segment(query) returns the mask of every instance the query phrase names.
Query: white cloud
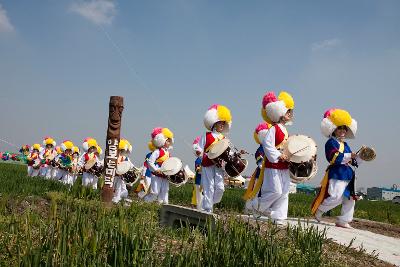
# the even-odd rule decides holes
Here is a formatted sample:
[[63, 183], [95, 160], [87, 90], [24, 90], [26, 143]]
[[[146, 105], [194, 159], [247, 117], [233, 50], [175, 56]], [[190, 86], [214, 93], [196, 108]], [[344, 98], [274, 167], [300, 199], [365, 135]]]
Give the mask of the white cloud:
[[70, 8], [71, 11], [76, 13], [82, 16], [97, 25], [111, 25], [112, 21], [116, 14], [116, 10], [114, 1], [109, 0], [91, 0], [72, 4]]
[[13, 26], [10, 22], [5, 9], [4, 10], [2, 6], [1, 5], [0, 3], [0, 32], [12, 32], [14, 31], [14, 27]]
[[340, 39], [334, 38], [333, 39], [329, 39], [318, 42], [313, 43], [311, 48], [313, 52], [314, 51], [323, 51], [330, 50], [341, 45], [342, 43], [342, 41]]

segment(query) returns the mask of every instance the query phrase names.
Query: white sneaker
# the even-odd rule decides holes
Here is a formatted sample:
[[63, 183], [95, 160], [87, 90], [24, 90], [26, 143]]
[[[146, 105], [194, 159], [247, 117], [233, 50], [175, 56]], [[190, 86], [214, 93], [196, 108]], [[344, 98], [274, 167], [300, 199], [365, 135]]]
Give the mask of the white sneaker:
[[355, 229], [351, 226], [349, 225], [351, 224], [347, 223], [338, 221], [335, 225], [337, 226], [335, 227], [338, 227], [350, 229]]
[[286, 226], [286, 222], [287, 221], [278, 219], [274, 219], [273, 218], [272, 223], [278, 226]]
[[243, 212], [245, 215], [251, 215], [255, 212], [251, 209], [249, 209], [246, 207]]
[[318, 209], [315, 214], [314, 217], [318, 222], [321, 222], [322, 220], [323, 212]]

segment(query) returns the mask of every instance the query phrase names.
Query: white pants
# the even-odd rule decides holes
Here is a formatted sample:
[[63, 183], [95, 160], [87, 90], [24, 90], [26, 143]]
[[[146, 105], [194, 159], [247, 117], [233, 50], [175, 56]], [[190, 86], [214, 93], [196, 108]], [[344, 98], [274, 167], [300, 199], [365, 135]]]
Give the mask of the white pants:
[[87, 172], [83, 172], [82, 179], [82, 185], [85, 186], [92, 186], [93, 189], [97, 189], [98, 177], [94, 175]]
[[54, 171], [52, 170], [57, 169], [51, 166], [47, 166], [46, 169], [46, 171], [44, 177], [47, 179], [52, 179], [53, 177], [53, 175]]
[[55, 180], [60, 181], [62, 178], [62, 174], [63, 174], [61, 169], [58, 169], [58, 167], [54, 177], [52, 178]]
[[31, 166], [27, 166], [27, 173], [28, 171], [27, 175], [31, 177], [34, 177], [39, 175], [39, 171], [40, 171], [39, 169], [35, 169]]
[[59, 169], [58, 171], [59, 175], [61, 178], [60, 177], [61, 182], [65, 183], [63, 184], [73, 185], [73, 175], [69, 172], [68, 171]]
[[128, 196], [128, 191], [125, 183], [121, 178], [120, 176], [115, 176], [113, 185], [114, 187], [114, 193], [112, 201], [115, 203], [121, 202], [120, 201], [121, 199], [129, 197]]
[[202, 209], [203, 193], [202, 195], [201, 185], [194, 184], [196, 185], [193, 186], [195, 186], [196, 202], [197, 210], [201, 210]]
[[160, 203], [163, 204], [168, 204], [169, 183], [168, 179], [159, 177], [157, 176], [152, 176], [151, 180], [150, 191], [143, 199], [147, 202], [152, 202], [156, 200]]
[[264, 178], [261, 190], [261, 196], [259, 200], [259, 211], [263, 213], [265, 212], [270, 213], [271, 219], [276, 220], [283, 220], [287, 219], [288, 207], [288, 197], [289, 193], [290, 181], [289, 171], [287, 170], [272, 169], [266, 168], [264, 171]]
[[337, 217], [338, 222], [344, 223], [348, 223], [352, 221], [354, 212], [355, 200], [351, 198], [344, 197], [343, 194], [347, 186], [350, 181], [347, 181], [332, 179], [329, 180], [328, 191], [329, 197], [326, 198], [321, 204], [318, 209], [323, 212], [326, 212], [332, 209], [341, 204], [342, 204], [341, 215]]
[[47, 173], [49, 167], [46, 165], [42, 165], [40, 168], [39, 175], [42, 177], [46, 177], [46, 173]]
[[245, 205], [245, 209], [246, 211], [251, 213], [256, 212], [259, 210], [259, 199], [261, 199], [257, 196], [256, 196], [252, 199], [250, 199], [246, 201]]
[[53, 167], [51, 173], [51, 178], [54, 180], [59, 180], [59, 176], [58, 171], [59, 171], [57, 167]]
[[224, 191], [224, 170], [221, 168], [219, 168], [214, 165], [209, 167], [202, 167], [201, 178], [201, 182], [203, 189], [203, 195], [202, 206], [203, 210], [209, 212], [213, 212], [213, 205], [220, 202], [222, 198]]
[[72, 176], [72, 183], [74, 184], [78, 177], [78, 175], [76, 174]]

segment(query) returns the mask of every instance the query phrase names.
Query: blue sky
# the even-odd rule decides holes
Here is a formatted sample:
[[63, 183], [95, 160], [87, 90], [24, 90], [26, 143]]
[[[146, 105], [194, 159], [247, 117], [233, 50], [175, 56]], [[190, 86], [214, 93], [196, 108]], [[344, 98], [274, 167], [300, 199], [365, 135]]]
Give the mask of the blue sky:
[[[319, 129], [324, 110], [333, 107], [346, 108], [359, 123], [357, 138], [349, 142], [354, 151], [364, 144], [373, 146], [379, 155], [374, 162], [362, 166], [358, 172], [360, 186], [389, 186], [400, 181], [396, 164], [400, 147], [397, 140], [399, 129], [397, 105], [400, 95], [400, 1], [151, 1], [108, 1], [104, 0], [32, 1], [0, 0], [0, 138], [14, 144], [40, 142], [44, 135], [54, 136], [59, 142], [67, 138], [80, 145], [85, 137], [92, 136], [104, 143], [110, 95], [122, 95], [125, 99], [122, 134], [134, 144], [133, 159], [138, 166], [142, 162], [152, 127], [158, 126], [169, 127], [175, 134], [174, 155], [193, 166], [194, 157], [190, 145], [194, 138], [205, 131], [202, 121], [204, 113], [210, 104], [219, 103], [228, 106], [233, 114], [233, 125], [230, 137], [235, 145], [254, 153], [257, 147], [252, 138], [253, 129], [262, 119], [259, 113], [262, 97], [267, 90], [288, 90], [296, 101], [294, 125], [288, 128], [290, 133], [302, 133], [313, 137], [319, 145], [319, 173], [311, 183], [318, 184], [327, 163], [323, 156], [324, 139]], [[9, 145], [0, 142], [0, 150], [12, 149]], [[252, 159], [248, 174], [255, 165]]]

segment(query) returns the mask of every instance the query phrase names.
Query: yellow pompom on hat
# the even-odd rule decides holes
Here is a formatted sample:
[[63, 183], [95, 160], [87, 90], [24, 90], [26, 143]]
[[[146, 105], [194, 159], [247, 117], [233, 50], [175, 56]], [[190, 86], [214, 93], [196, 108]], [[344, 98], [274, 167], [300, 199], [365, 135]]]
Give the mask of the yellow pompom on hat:
[[217, 104], [213, 104], [215, 105], [210, 106], [206, 113], [205, 112], [204, 120], [204, 124], [206, 128], [210, 131], [211, 131], [215, 123], [222, 121], [226, 122], [228, 127], [225, 127], [225, 132], [227, 132], [230, 130], [232, 122], [232, 118], [230, 110], [225, 106]]
[[157, 127], [155, 128], [154, 128], [151, 134], [152, 140], [153, 145], [158, 148], [163, 147], [167, 139], [171, 139], [171, 143], [174, 143], [174, 136], [173, 132], [169, 129], [167, 128]]
[[52, 145], [54, 148], [56, 145], [56, 143], [54, 139], [48, 136], [46, 136], [43, 140], [43, 144], [44, 146], [48, 145]]
[[74, 146], [72, 150], [73, 153], [76, 153], [80, 154], [80, 150], [78, 146]]
[[278, 99], [284, 102], [287, 109], [294, 109], [295, 105], [293, 97], [287, 92], [285, 91], [281, 91], [278, 96]]
[[30, 149], [31, 152], [35, 149], [39, 151], [39, 153], [42, 149], [41, 145], [37, 143], [36, 143], [32, 145]]
[[331, 137], [336, 128], [340, 126], [347, 126], [348, 130], [345, 137], [349, 139], [354, 139], [357, 131], [357, 121], [351, 117], [351, 115], [346, 110], [333, 108], [328, 110], [324, 113], [324, 117], [321, 123], [321, 131], [325, 137]]
[[94, 138], [90, 137], [86, 138], [85, 138], [83, 142], [82, 146], [85, 152], [86, 152], [90, 149], [89, 148], [93, 147], [97, 147], [97, 142]]
[[67, 140], [66, 140], [62, 142], [60, 146], [62, 151], [64, 152], [69, 149], [70, 150], [72, 150], [74, 146], [75, 145], [71, 142], [73, 141]]
[[132, 146], [129, 141], [123, 138], [121, 140], [120, 138], [119, 146], [119, 150], [125, 150], [129, 152], [130, 154], [132, 151]]

